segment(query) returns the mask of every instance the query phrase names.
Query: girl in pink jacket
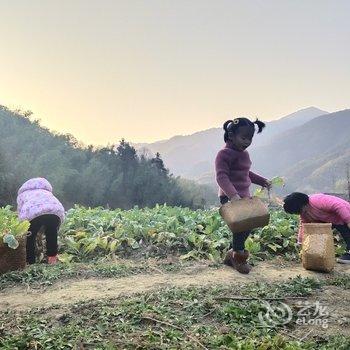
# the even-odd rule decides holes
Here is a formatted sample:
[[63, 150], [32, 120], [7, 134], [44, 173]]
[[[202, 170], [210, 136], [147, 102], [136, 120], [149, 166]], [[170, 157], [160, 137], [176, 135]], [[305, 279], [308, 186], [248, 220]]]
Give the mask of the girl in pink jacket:
[[63, 206], [53, 194], [51, 185], [45, 178], [33, 178], [24, 183], [19, 190], [17, 200], [19, 220], [30, 220], [30, 226], [29, 231], [31, 233], [27, 239], [27, 262], [31, 264], [35, 263], [35, 247], [36, 235], [43, 226], [45, 234], [48, 262], [49, 264], [53, 264], [57, 263], [57, 253], [58, 249], [57, 240], [58, 231], [60, 224], [64, 221], [65, 213]]
[[338, 197], [322, 194], [307, 195], [303, 193], [295, 192], [286, 197], [284, 200], [284, 208], [287, 213], [300, 215], [300, 222], [301, 222], [298, 235], [298, 243], [302, 243], [303, 235], [303, 230], [302, 223], [332, 223], [334, 228], [340, 233], [346, 244], [346, 250], [348, 251], [339, 258], [337, 262], [350, 264], [350, 203]]

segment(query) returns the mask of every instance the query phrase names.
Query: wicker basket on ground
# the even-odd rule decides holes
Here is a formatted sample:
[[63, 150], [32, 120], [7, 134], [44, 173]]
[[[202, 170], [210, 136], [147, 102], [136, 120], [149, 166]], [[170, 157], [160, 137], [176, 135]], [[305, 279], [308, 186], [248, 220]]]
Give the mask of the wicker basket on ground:
[[26, 266], [26, 234], [21, 237], [17, 237], [19, 244], [18, 249], [13, 249], [9, 248], [7, 244], [0, 240], [0, 274], [2, 274], [11, 271], [24, 269]]

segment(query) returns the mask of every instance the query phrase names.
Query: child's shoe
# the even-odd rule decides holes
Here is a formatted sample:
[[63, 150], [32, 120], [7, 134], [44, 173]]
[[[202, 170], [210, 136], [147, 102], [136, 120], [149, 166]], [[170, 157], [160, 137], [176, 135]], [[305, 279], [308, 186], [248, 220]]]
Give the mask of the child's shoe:
[[338, 264], [339, 263], [346, 264], [350, 264], [350, 251], [347, 252], [337, 259]]
[[247, 260], [249, 256], [249, 252], [245, 249], [244, 252], [234, 252], [231, 248], [227, 253], [224, 260], [224, 264], [225, 264], [234, 268], [239, 272], [243, 274], [247, 274], [251, 271], [251, 267], [247, 262]]
[[239, 272], [243, 274], [247, 274], [250, 272], [251, 268], [251, 267], [247, 262], [247, 260], [249, 256], [249, 253], [246, 249], [244, 252], [234, 252], [233, 254], [233, 258], [234, 268]]
[[226, 255], [223, 262], [225, 265], [233, 267], [233, 249], [230, 249], [226, 254]]
[[48, 261], [48, 264], [53, 265], [57, 264], [58, 262], [58, 256], [56, 255], [54, 256], [48, 256], [47, 260], [48, 259], [47, 263]]

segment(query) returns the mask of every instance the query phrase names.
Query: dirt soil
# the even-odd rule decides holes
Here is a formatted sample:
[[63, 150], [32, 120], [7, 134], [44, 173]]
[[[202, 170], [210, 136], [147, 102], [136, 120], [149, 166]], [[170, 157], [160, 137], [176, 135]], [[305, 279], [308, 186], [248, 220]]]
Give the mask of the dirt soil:
[[[179, 287], [212, 285], [223, 284], [242, 284], [260, 281], [278, 282], [299, 276], [323, 279], [331, 275], [304, 270], [300, 264], [288, 263], [278, 260], [271, 262], [262, 262], [256, 265], [249, 275], [242, 275], [230, 268], [225, 266], [218, 268], [210, 267], [206, 264], [195, 264], [179, 272], [172, 272], [164, 273], [160, 271], [150, 274], [141, 274], [120, 278], [96, 278], [69, 280], [63, 280], [51, 286], [39, 289], [32, 289], [21, 286], [21, 287], [8, 288], [0, 292], [0, 313], [8, 309], [21, 311], [39, 307], [49, 308], [54, 305], [65, 305], [95, 299], [112, 298], [174, 286]], [[350, 299], [350, 292], [333, 293], [334, 287], [324, 294], [325, 301], [331, 305], [340, 297], [339, 303], [349, 305]], [[350, 265], [337, 265], [334, 273], [350, 273]]]

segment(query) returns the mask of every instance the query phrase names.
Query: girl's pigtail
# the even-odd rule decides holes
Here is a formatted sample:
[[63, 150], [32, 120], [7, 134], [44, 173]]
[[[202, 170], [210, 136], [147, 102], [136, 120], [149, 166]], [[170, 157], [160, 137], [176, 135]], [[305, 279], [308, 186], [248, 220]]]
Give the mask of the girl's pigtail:
[[265, 127], [267, 125], [263, 122], [257, 119], [255, 119], [257, 120], [253, 123], [257, 125], [258, 129], [258, 134], [259, 132], [260, 134]]
[[227, 132], [228, 131], [228, 127], [230, 123], [234, 123], [233, 122], [232, 120], [229, 120], [225, 122], [223, 126], [223, 129]]
[[231, 123], [234, 121], [231, 120], [229, 120], [225, 122], [223, 126], [224, 132], [225, 130], [224, 137], [224, 142], [228, 142], [229, 138], [229, 132], [228, 128]]

